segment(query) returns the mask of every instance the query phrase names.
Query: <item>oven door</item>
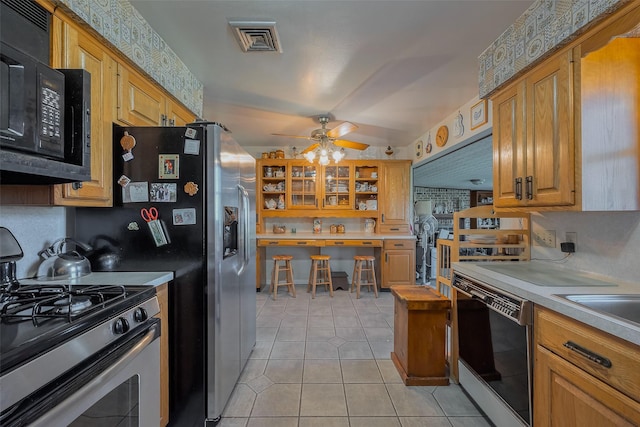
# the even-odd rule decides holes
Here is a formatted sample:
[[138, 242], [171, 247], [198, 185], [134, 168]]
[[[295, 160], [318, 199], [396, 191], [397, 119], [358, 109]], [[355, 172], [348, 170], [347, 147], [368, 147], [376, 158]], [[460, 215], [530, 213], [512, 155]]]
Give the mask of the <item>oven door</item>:
[[[480, 401], [479, 403], [497, 425], [531, 425], [532, 377], [531, 344], [531, 325], [521, 325], [504, 314], [492, 309], [480, 299], [456, 289], [456, 299], [458, 326], [458, 343], [460, 382], [467, 389], [480, 387], [480, 396], [477, 400], [486, 400], [493, 394], [501, 404], [489, 403], [490, 407], [504, 406], [508, 415], [491, 416], [492, 409], [488, 409]], [[475, 398], [473, 391], [467, 391]], [[496, 420], [510, 420], [503, 423]], [[510, 419], [511, 414], [518, 420]], [[464, 375], [470, 373], [472, 378]]]
[[3, 426], [25, 425], [38, 426], [68, 425], [73, 426], [122, 426], [157, 427], [160, 422], [160, 319], [150, 318], [147, 323], [124, 341], [105, 349], [90, 359], [24, 400], [15, 407], [15, 413], [2, 423]]

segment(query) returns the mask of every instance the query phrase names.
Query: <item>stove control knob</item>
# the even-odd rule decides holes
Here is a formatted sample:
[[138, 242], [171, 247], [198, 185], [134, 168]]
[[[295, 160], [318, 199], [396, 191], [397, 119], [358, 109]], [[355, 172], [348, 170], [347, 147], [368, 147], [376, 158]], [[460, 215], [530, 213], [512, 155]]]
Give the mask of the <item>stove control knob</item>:
[[114, 323], [113, 329], [115, 334], [123, 334], [129, 331], [130, 328], [127, 319], [126, 319], [122, 317], [117, 319]]
[[133, 316], [135, 321], [139, 323], [143, 322], [148, 319], [148, 315], [146, 311], [143, 307], [139, 307], [134, 311]]

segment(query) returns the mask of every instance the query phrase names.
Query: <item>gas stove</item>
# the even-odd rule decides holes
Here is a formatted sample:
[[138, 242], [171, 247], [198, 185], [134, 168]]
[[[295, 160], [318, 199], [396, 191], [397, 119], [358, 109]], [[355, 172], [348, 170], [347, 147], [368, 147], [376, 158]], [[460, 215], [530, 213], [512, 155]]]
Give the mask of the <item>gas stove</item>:
[[[0, 352], [3, 361], [0, 370], [0, 375], [14, 368], [82, 333], [86, 330], [115, 316], [119, 313], [150, 299], [155, 295], [155, 289], [143, 286], [52, 284], [43, 283], [20, 286], [12, 291], [9, 286], [0, 287]], [[113, 326], [114, 334], [124, 327], [121, 322]]]

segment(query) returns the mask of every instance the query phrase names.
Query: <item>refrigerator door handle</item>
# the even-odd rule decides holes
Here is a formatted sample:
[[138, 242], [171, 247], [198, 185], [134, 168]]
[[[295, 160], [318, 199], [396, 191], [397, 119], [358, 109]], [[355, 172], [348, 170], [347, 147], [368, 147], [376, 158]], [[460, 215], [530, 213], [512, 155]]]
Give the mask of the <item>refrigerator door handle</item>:
[[243, 228], [242, 232], [243, 240], [243, 259], [242, 264], [239, 270], [239, 274], [241, 274], [249, 263], [250, 245], [249, 239], [250, 215], [250, 204], [249, 195], [246, 189], [242, 185], [238, 184], [237, 186], [238, 188], [240, 197], [242, 201], [241, 206], [240, 215], [242, 219], [242, 224]]

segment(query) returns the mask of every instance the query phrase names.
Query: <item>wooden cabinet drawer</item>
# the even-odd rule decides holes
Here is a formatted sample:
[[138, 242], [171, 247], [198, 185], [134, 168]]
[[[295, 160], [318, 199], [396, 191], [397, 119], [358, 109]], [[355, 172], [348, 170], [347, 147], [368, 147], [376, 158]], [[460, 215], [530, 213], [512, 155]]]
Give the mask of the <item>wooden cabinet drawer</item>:
[[[534, 326], [536, 331], [536, 342], [585, 371], [608, 384], [617, 390], [638, 401], [640, 393], [640, 347], [584, 324], [543, 308], [537, 308]], [[603, 358], [604, 362], [593, 361], [591, 355]]]
[[310, 240], [288, 239], [258, 239], [257, 246], [324, 246], [323, 241], [319, 240]]
[[406, 239], [399, 239], [397, 240], [384, 240], [384, 246], [383, 244], [384, 249], [415, 249], [416, 244], [414, 240]]
[[373, 247], [382, 247], [382, 240], [325, 240], [325, 246], [344, 246]]
[[383, 224], [379, 224], [378, 226], [380, 234], [381, 233], [404, 233], [409, 234], [410, 230], [409, 229], [409, 224], [393, 225]]

